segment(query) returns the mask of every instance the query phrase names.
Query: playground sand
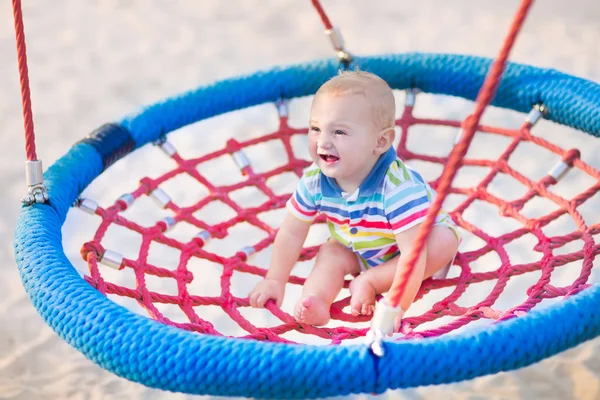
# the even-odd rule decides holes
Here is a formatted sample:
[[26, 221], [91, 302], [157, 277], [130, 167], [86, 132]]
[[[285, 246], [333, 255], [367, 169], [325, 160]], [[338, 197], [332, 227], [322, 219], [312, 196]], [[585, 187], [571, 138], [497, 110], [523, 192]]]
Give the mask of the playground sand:
[[[67, 151], [72, 144], [103, 123], [116, 120], [146, 104], [227, 77], [251, 73], [255, 70], [329, 57], [333, 54], [318, 18], [308, 1], [284, 0], [268, 4], [242, 0], [194, 2], [132, 1], [75, 2], [30, 0], [24, 6], [24, 13], [32, 98], [39, 156], [47, 167]], [[11, 2], [0, 2], [0, 138], [2, 145], [0, 181], [3, 188], [0, 231], [5, 240], [1, 250], [0, 309], [0, 399], [176, 399], [209, 398], [164, 392], [132, 383], [101, 369], [60, 339], [42, 320], [28, 300], [14, 262], [13, 233], [25, 188], [23, 168], [25, 157]], [[493, 57], [498, 51], [519, 2], [433, 1], [411, 2], [380, 1], [375, 8], [361, 2], [347, 3], [340, 0], [323, 2], [335, 25], [341, 27], [348, 50], [359, 55], [414, 51], [470, 54]], [[596, 339], [527, 368], [454, 384], [387, 392], [378, 399], [600, 399], [600, 339]], [[546, 1], [535, 4], [510, 59], [545, 68], [553, 68], [600, 83], [599, 6], [596, 0], [584, 0], [575, 2]], [[216, 132], [221, 140], [230, 136], [240, 137], [268, 129], [262, 121], [268, 110], [258, 109], [210, 122], [173, 137], [181, 148], [193, 148], [206, 140], [200, 133]], [[138, 155], [113, 166], [113, 177], [87, 189], [86, 194], [95, 199], [110, 199], [135, 188], [138, 178], [160, 164], [158, 151], [151, 149], [144, 154], [157, 160], [147, 172]], [[585, 161], [599, 168], [600, 142], [569, 129], [542, 124], [538, 128], [563, 147], [579, 147]], [[86, 270], [77, 254], [80, 245], [94, 233], [77, 222], [81, 214], [74, 209], [64, 226], [65, 250], [78, 270]], [[437, 116], [464, 117], [472, 107], [468, 103], [440, 101], [423, 96], [422, 111]], [[521, 115], [491, 111], [485, 115], [489, 123], [518, 127]], [[304, 102], [295, 117], [301, 124], [307, 109]], [[589, 215], [595, 221], [600, 220], [598, 202]], [[371, 398], [359, 394], [356, 399]], [[427, 143], [427, 137], [416, 140]]]

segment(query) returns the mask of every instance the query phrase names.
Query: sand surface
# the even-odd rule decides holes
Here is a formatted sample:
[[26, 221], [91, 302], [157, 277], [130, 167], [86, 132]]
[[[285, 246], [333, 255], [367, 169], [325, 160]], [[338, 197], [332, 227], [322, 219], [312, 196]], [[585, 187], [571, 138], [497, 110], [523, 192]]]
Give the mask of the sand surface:
[[[123, 1], [81, 2], [29, 0], [24, 8], [32, 98], [39, 156], [48, 167], [82, 137], [105, 122], [114, 121], [142, 106], [183, 91], [221, 79], [272, 67], [332, 56], [332, 51], [310, 2], [287, 0], [275, 2], [233, 1]], [[1, 247], [0, 312], [0, 399], [179, 399], [200, 397], [169, 393], [143, 387], [102, 370], [60, 339], [43, 321], [31, 305], [21, 283], [13, 256], [13, 233], [25, 188], [23, 167], [25, 156], [11, 2], [0, 2], [0, 136], [2, 151], [0, 178], [5, 194], [1, 199], [0, 232], [5, 239]], [[493, 57], [497, 52], [518, 2], [436, 1], [408, 2], [380, 1], [375, 5], [337, 0], [323, 2], [335, 24], [341, 28], [349, 51], [362, 55], [411, 51], [459, 53]], [[404, 399], [600, 399], [600, 340], [596, 339], [532, 366], [520, 370], [448, 385], [389, 392], [377, 398]], [[539, 1], [533, 8], [511, 57], [513, 61], [553, 68], [600, 83], [600, 6], [596, 0], [565, 1]], [[211, 121], [174, 134], [173, 141], [183, 149], [202, 142], [194, 133], [209, 130], [216, 132], [215, 146], [230, 136], [243, 138], [257, 131], [266, 131], [264, 118], [270, 111], [260, 108]], [[146, 170], [142, 159], [156, 148], [114, 165], [109, 174], [86, 190], [86, 194], [100, 202], [113, 201], [122, 192], [133, 190], [143, 173], [151, 175], [161, 168]], [[583, 160], [599, 168], [600, 140], [544, 122], [536, 129], [561, 146], [580, 148]], [[86, 270], [77, 254], [81, 243], [89, 239], [93, 231], [77, 222], [81, 213], [74, 209], [64, 227], [65, 250], [77, 269]], [[437, 116], [464, 117], [472, 107], [467, 102], [422, 98], [421, 112]], [[523, 117], [515, 113], [492, 112], [486, 114], [487, 122], [505, 126], [518, 126]], [[600, 219], [598, 196], [586, 210], [586, 217], [595, 222]], [[307, 104], [299, 104], [294, 118], [303, 125]], [[581, 190], [578, 178], [565, 182], [563, 190]], [[491, 156], [494, 147], [481, 143], [482, 156]], [[534, 171], [543, 163], [522, 159]], [[526, 249], [515, 249], [515, 257], [527, 257]], [[599, 282], [597, 271], [589, 281]], [[520, 296], [518, 284], [510, 289]]]

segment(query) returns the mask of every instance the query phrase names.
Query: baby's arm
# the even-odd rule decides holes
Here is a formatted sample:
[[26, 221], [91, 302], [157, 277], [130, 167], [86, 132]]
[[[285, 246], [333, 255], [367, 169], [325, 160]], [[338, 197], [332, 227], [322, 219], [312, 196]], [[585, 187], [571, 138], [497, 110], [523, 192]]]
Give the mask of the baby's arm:
[[276, 236], [273, 247], [273, 251], [268, 271], [264, 279], [249, 293], [249, 301], [251, 306], [262, 308], [269, 299], [273, 299], [280, 308], [284, 295], [285, 287], [292, 269], [297, 261], [308, 233], [311, 223], [310, 222], [302, 221], [288, 212]]

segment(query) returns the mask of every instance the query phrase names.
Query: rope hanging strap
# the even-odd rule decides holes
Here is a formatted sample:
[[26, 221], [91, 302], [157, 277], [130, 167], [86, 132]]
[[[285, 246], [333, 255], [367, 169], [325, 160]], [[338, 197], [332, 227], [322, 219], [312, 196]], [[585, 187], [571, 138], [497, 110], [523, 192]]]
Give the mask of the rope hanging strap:
[[352, 61], [352, 55], [346, 50], [344, 46], [344, 42], [339, 29], [333, 26], [330, 20], [322, 6], [319, 0], [311, 0], [314, 7], [318, 14], [321, 19], [325, 29], [324, 33], [328, 36], [334, 49], [337, 53], [337, 58], [341, 61], [346, 69]]
[[[437, 196], [429, 210], [426, 219], [419, 230], [412, 249], [403, 261], [403, 268], [397, 268], [391, 288], [388, 294], [387, 300], [381, 301], [378, 307], [380, 312], [373, 319], [373, 336], [378, 338], [377, 342], [380, 342], [382, 334], [392, 333], [394, 316], [400, 311], [399, 307], [401, 298], [409, 278], [424, 247], [428, 236], [451, 186], [453, 180], [474, 136], [484, 111], [491, 101], [497, 89], [511, 49], [519, 31], [532, 4], [532, 0], [523, 0], [517, 13], [512, 23], [508, 34], [496, 60], [492, 64], [491, 68], [477, 97], [475, 109], [472, 115], [465, 120], [462, 137], [451, 152], [437, 188]], [[378, 348], [377, 352], [381, 354], [380, 343], [372, 343]], [[387, 317], [382, 317], [380, 313], [388, 313]]]
[[22, 13], [21, 0], [12, 0], [16, 38], [16, 43], [21, 92], [25, 134], [26, 152], [26, 177], [28, 188], [28, 195], [22, 199], [22, 204], [29, 205], [36, 203], [43, 203], [48, 201], [48, 196], [47, 191], [43, 183], [43, 178], [42, 173], [43, 169], [41, 161], [37, 159], [30, 92], [24, 28]]

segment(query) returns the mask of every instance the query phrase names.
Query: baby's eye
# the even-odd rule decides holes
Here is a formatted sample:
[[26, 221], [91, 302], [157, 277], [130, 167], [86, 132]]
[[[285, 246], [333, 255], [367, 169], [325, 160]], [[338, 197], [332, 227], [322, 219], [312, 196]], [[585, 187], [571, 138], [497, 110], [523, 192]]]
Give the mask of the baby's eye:
[[346, 133], [344, 131], [340, 130], [335, 130], [334, 133], [336, 135], [346, 135]]
[[309, 130], [312, 131], [316, 132], [320, 132], [320, 129], [318, 127], [314, 126], [310, 126]]

